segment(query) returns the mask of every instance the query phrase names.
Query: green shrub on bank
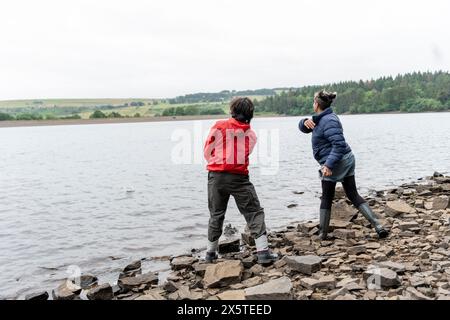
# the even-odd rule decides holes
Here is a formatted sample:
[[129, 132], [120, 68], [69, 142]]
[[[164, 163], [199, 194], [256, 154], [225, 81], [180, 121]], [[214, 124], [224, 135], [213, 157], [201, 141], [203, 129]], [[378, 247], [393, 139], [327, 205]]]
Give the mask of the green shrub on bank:
[[16, 120], [43, 120], [43, 116], [39, 114], [33, 113], [24, 113], [16, 115]]
[[162, 116], [183, 116], [204, 115], [216, 115], [225, 114], [224, 110], [219, 106], [207, 106], [191, 105], [180, 107], [170, 107], [163, 110]]
[[11, 115], [7, 113], [4, 113], [0, 112], [0, 121], [16, 120], [14, 119], [16, 118]]
[[106, 114], [99, 110], [97, 110], [93, 112], [89, 117], [91, 119], [96, 119], [107, 118]]

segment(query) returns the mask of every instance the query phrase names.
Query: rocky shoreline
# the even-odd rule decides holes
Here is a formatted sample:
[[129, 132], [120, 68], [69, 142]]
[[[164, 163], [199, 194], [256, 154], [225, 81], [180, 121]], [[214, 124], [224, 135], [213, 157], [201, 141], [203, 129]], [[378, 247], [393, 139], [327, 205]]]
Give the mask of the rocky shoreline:
[[[254, 241], [247, 232], [224, 241], [220, 245], [220, 258], [216, 263], [208, 264], [201, 260], [201, 252], [195, 251], [190, 254], [170, 258], [170, 263], [172, 271], [164, 281], [159, 281], [158, 274], [151, 272], [142, 274], [140, 260], [125, 267], [116, 284], [99, 284], [96, 276], [84, 275], [75, 281], [67, 280], [51, 292], [52, 298], [58, 300], [88, 299], [93, 300], [197, 300], [201, 299], [218, 300], [294, 299], [301, 300], [450, 300], [450, 177], [436, 173], [429, 177], [391, 189], [379, 191], [366, 198], [370, 205], [391, 232], [387, 239], [379, 240], [375, 232], [368, 223], [347, 201], [342, 190], [337, 189], [331, 223], [332, 239], [321, 242], [318, 238], [318, 222], [312, 221], [288, 226], [283, 230], [270, 233], [269, 237], [272, 250], [281, 256], [280, 260], [271, 265], [263, 266], [256, 264]], [[29, 300], [45, 300], [50, 297], [47, 291], [26, 296]]]

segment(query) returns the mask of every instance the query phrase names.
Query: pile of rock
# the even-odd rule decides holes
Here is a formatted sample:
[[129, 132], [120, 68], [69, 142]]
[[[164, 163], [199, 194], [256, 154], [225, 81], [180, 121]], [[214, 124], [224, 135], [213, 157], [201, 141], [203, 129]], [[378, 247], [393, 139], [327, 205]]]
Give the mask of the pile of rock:
[[[280, 260], [266, 267], [256, 264], [254, 243], [247, 231], [242, 234], [242, 241], [235, 239], [223, 242], [220, 247], [221, 257], [216, 263], [208, 264], [195, 256], [187, 255], [172, 258], [170, 263], [172, 272], [164, 283], [158, 283], [158, 276], [152, 273], [140, 274], [140, 262], [126, 267], [116, 286], [99, 285], [95, 282], [78, 287], [72, 283], [66, 282], [52, 292], [55, 299], [76, 299], [82, 290], [87, 290], [88, 299], [193, 299], [235, 300], [274, 299], [398, 300], [407, 299], [429, 300], [434, 299], [450, 299], [450, 202], [450, 177], [435, 174], [417, 183], [405, 184], [397, 188], [375, 192], [374, 196], [367, 199], [384, 224], [390, 229], [390, 236], [380, 241], [368, 222], [352, 208], [342, 195], [335, 200], [331, 225], [331, 241], [320, 241], [318, 237], [318, 222], [310, 221], [271, 233], [269, 237], [273, 251], [281, 256]], [[33, 295], [33, 299], [45, 299], [43, 295]]]

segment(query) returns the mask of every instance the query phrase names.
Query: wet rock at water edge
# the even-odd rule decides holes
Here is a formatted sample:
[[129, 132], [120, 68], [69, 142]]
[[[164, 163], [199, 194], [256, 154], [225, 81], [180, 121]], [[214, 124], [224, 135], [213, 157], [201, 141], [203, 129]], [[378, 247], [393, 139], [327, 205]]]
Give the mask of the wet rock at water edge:
[[80, 278], [80, 287], [85, 290], [90, 288], [97, 284], [98, 282], [98, 278], [94, 276], [90, 275], [82, 275]]
[[221, 241], [219, 244], [218, 250], [220, 254], [222, 254], [238, 252], [240, 251], [240, 240], [237, 238], [233, 239], [232, 239]]
[[130, 277], [119, 279], [118, 284], [122, 291], [122, 292], [126, 292], [135, 288], [140, 288], [142, 285], [144, 289], [151, 287], [151, 285], [157, 285], [158, 283], [158, 276], [151, 272], [145, 274], [134, 277]]
[[203, 280], [204, 286], [207, 288], [211, 288], [224, 287], [241, 281], [243, 270], [244, 269], [241, 261], [237, 260], [227, 260], [229, 261], [220, 262], [216, 264], [210, 265], [206, 268], [205, 274]]
[[263, 284], [259, 285], [249, 288], [245, 289], [245, 295], [247, 300], [287, 300], [292, 299], [292, 290], [293, 286], [291, 280], [287, 277], [282, 277], [277, 279], [271, 280]]
[[308, 255], [304, 256], [286, 256], [284, 259], [286, 263], [291, 269], [304, 274], [310, 275], [320, 270], [321, 266], [322, 259], [320, 257], [312, 255]]
[[129, 277], [133, 277], [142, 273], [141, 268], [141, 260], [137, 260], [127, 265], [120, 274], [119, 277], [119, 279]]
[[129, 264], [124, 268], [123, 272], [125, 272], [132, 271], [137, 269], [141, 269], [141, 265], [142, 266], [141, 260], [137, 260]]
[[48, 300], [49, 296], [48, 292], [46, 291], [42, 292], [40, 292], [29, 294], [25, 296], [25, 300]]
[[69, 280], [67, 280], [64, 282], [55, 289], [52, 292], [52, 296], [54, 300], [74, 300], [74, 299], [79, 297], [80, 292], [83, 291], [81, 287], [74, 284]]
[[105, 283], [105, 284], [100, 285], [93, 288], [88, 291], [87, 296], [89, 300], [109, 300], [113, 299], [113, 289], [110, 284]]
[[193, 269], [193, 264], [198, 261], [198, 259], [194, 257], [190, 256], [179, 256], [181, 257], [176, 257], [172, 259], [170, 263], [172, 270], [191, 269]]

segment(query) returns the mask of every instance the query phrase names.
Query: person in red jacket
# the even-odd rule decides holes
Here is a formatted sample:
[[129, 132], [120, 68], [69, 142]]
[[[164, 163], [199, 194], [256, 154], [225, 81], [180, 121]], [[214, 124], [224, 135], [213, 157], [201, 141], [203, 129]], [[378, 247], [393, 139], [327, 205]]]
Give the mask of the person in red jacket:
[[208, 244], [205, 260], [210, 263], [218, 258], [217, 252], [219, 239], [222, 233], [224, 218], [230, 196], [234, 198], [240, 212], [246, 220], [249, 229], [255, 241], [257, 251], [258, 263], [265, 264], [275, 261], [278, 257], [269, 251], [265, 221], [264, 210], [261, 206], [253, 184], [249, 181], [249, 156], [253, 150], [257, 140], [256, 135], [250, 126], [250, 122], [253, 117], [254, 106], [251, 100], [247, 98], [234, 98], [230, 106], [231, 119], [217, 121], [210, 131], [204, 146], [204, 156], [207, 162], [208, 178], [208, 204], [210, 215], [208, 230]]

